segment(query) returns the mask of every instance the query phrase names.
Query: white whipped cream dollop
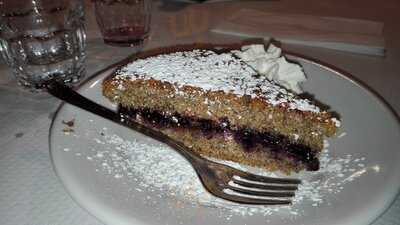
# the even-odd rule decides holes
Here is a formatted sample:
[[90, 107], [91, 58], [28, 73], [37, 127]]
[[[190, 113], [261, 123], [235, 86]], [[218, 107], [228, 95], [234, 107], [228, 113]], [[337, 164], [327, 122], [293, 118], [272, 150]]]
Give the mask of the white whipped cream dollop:
[[302, 67], [297, 64], [288, 62], [285, 57], [281, 55], [281, 49], [272, 44], [270, 44], [266, 52], [264, 48], [264, 45], [260, 44], [254, 45], [247, 45], [242, 47], [240, 51], [234, 51], [234, 54], [247, 63], [261, 75], [266, 76], [269, 80], [273, 81], [290, 90], [296, 93], [302, 93], [302, 89], [299, 83], [306, 81], [306, 77], [303, 71]]

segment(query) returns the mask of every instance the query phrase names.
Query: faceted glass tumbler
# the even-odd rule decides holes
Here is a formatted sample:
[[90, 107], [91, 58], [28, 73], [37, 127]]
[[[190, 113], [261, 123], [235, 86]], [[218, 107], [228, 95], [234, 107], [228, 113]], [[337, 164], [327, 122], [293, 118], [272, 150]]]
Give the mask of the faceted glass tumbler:
[[42, 90], [46, 81], [52, 79], [56, 79], [68, 84], [76, 82], [84, 76], [85, 42], [84, 13], [83, 2], [79, 0], [3, 0], [0, 8], [1, 12], [0, 23], [0, 51], [4, 59], [12, 70], [20, 85], [34, 92]]

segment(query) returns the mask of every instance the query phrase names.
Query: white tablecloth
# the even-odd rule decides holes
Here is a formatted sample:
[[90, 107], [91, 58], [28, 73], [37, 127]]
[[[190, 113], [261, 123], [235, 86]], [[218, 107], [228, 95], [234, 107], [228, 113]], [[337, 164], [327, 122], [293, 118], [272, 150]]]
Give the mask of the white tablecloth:
[[[48, 136], [52, 116], [60, 102], [52, 97], [44, 95], [40, 96], [27, 93], [17, 89], [15, 82], [4, 64], [0, 64], [0, 225], [70, 225], [74, 224], [85, 225], [103, 224], [79, 206], [71, 199], [54, 173], [49, 157]], [[88, 49], [87, 74], [91, 74], [96, 71], [123, 58], [129, 54], [131, 50], [124, 48], [115, 48], [104, 46], [100, 40], [89, 42]], [[400, 198], [398, 197], [392, 206], [388, 209], [386, 213], [375, 221], [374, 225], [400, 225]], [[315, 55], [320, 54], [327, 58], [326, 50], [307, 49], [303, 50], [294, 48], [293, 50]], [[331, 63], [340, 63], [341, 53], [332, 58]]]

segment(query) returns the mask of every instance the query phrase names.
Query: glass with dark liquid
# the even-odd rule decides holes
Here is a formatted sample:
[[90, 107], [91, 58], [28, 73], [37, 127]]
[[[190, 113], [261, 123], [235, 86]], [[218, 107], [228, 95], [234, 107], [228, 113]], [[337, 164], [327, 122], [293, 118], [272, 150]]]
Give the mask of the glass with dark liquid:
[[151, 17], [151, 7], [152, 5], [151, 0], [94, 0], [94, 8], [97, 22], [103, 36], [104, 42], [111, 45], [137, 47], [143, 44], [149, 37]]

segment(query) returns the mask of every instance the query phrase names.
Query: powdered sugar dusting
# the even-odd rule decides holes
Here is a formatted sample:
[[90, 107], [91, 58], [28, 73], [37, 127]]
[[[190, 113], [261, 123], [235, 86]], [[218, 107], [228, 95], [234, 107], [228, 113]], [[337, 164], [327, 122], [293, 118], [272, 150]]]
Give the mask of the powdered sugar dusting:
[[[233, 93], [239, 96], [249, 95], [253, 98], [260, 97], [264, 98], [272, 105], [286, 104], [289, 109], [303, 111], [320, 112], [319, 108], [306, 99], [300, 99], [290, 92], [264, 77], [259, 75], [253, 68], [240, 59], [233, 56], [233, 53], [216, 54], [215, 52], [207, 50], [194, 50], [190, 51], [180, 52], [160, 55], [134, 61], [123, 67], [118, 71], [114, 81], [129, 79], [154, 79], [168, 82], [174, 85], [178, 91], [185, 85], [198, 87], [206, 91], [217, 91], [221, 90], [227, 93]], [[122, 91], [124, 89], [122, 81], [118, 85]]]
[[[135, 190], [140, 191], [146, 190], [150, 196], [152, 191], [162, 191], [178, 201], [187, 202], [189, 207], [202, 206], [223, 209], [224, 213], [220, 215], [229, 220], [233, 215], [249, 216], [259, 214], [266, 216], [276, 213], [281, 213], [293, 219], [303, 214], [305, 206], [314, 207], [330, 203], [327, 199], [339, 193], [345, 188], [346, 184], [363, 175], [368, 170], [377, 168], [368, 168], [364, 164], [365, 157], [355, 158], [351, 154], [340, 157], [331, 157], [327, 148], [329, 144], [325, 142], [325, 147], [320, 158], [321, 167], [319, 171], [313, 172], [304, 172], [298, 175], [302, 182], [291, 206], [273, 206], [275, 207], [241, 205], [220, 199], [213, 196], [204, 189], [191, 165], [173, 150], [162, 144], [156, 146], [143, 143], [139, 140], [126, 140], [114, 134], [110, 134], [104, 129], [100, 138], [96, 138], [96, 143], [112, 145], [112, 149], [94, 150], [84, 157], [90, 162], [95, 164], [98, 170], [104, 171], [115, 179], [135, 180]], [[278, 173], [272, 173], [231, 162], [221, 162], [237, 168], [257, 174], [269, 176], [283, 176]], [[164, 200], [160, 196], [160, 201]]]

